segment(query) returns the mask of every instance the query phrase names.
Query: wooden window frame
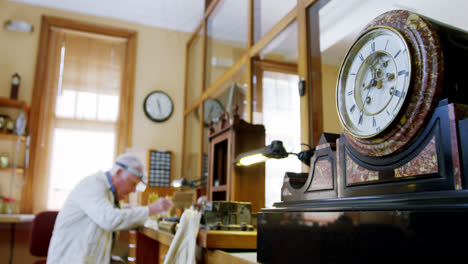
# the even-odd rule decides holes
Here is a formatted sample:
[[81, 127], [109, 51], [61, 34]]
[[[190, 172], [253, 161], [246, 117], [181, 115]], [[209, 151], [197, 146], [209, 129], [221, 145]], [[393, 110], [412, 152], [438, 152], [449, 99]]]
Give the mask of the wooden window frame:
[[49, 37], [53, 27], [55, 27], [123, 38], [127, 39], [126, 58], [126, 64], [123, 71], [120, 101], [120, 113], [118, 121], [119, 125], [117, 137], [117, 153], [123, 153], [127, 147], [131, 146], [132, 130], [133, 104], [137, 40], [137, 32], [130, 30], [113, 27], [94, 24], [51, 16], [42, 16], [41, 21], [41, 27], [39, 45], [36, 62], [36, 66], [29, 127], [31, 139], [30, 146], [30, 161], [28, 171], [28, 177], [23, 190], [21, 208], [22, 213], [31, 213], [36, 209], [33, 203], [33, 196], [38, 195], [46, 195], [43, 193], [36, 194], [35, 187], [39, 190], [44, 189], [44, 186], [35, 186], [42, 184], [37, 179], [37, 173], [41, 171], [43, 164], [40, 164], [41, 149], [39, 139], [44, 128], [44, 122], [45, 112], [46, 82], [45, 73], [49, 63], [48, 59]]

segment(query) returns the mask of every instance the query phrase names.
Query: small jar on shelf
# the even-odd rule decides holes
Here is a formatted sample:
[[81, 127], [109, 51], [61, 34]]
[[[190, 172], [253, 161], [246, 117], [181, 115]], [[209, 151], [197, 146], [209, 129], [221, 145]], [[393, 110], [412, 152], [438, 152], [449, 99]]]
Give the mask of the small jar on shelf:
[[17, 207], [16, 202], [14, 198], [5, 197], [2, 199], [3, 203], [3, 213], [6, 214], [16, 214], [17, 212]]
[[9, 165], [9, 157], [8, 153], [1, 153], [0, 156], [0, 168], [7, 168]]
[[6, 126], [6, 121], [8, 117], [5, 115], [1, 115], [0, 113], [0, 132], [4, 132], [3, 131]]

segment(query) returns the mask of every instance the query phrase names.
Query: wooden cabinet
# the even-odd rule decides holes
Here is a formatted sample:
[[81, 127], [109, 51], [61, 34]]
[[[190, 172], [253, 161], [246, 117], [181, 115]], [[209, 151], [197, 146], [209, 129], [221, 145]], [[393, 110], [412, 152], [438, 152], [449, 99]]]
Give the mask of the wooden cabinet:
[[209, 201], [223, 200], [228, 201], [243, 201], [252, 203], [252, 212], [257, 212], [265, 206], [265, 164], [261, 163], [245, 167], [236, 167], [233, 162], [238, 154], [264, 147], [265, 145], [265, 130], [263, 125], [252, 125], [240, 119], [238, 115], [234, 115], [229, 121], [227, 115], [223, 115], [215, 127], [210, 130], [209, 141], [209, 164], [207, 190], [207, 197]]
[[[21, 199], [27, 171], [29, 150], [29, 139], [26, 130], [29, 111], [29, 107], [25, 102], [7, 98], [0, 97], [0, 196], [14, 198], [16, 202], [16, 212], [19, 212], [20, 204], [18, 203]], [[22, 123], [25, 131], [18, 136], [18, 119], [21, 114]]]

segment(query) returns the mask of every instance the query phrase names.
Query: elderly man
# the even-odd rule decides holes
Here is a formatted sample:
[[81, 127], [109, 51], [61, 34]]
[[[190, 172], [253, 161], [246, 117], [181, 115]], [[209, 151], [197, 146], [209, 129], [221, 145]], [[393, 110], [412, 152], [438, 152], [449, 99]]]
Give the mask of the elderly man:
[[110, 171], [97, 173], [83, 179], [71, 192], [57, 217], [48, 252], [47, 263], [111, 263], [111, 251], [115, 238], [115, 231], [127, 229], [143, 224], [148, 217], [170, 209], [172, 202], [167, 199], [161, 198], [148, 206], [141, 206], [125, 209], [119, 209], [118, 202], [131, 192], [134, 192], [138, 183], [145, 180], [144, 173], [144, 165], [137, 156], [130, 154], [122, 154], [116, 160], [115, 164]]

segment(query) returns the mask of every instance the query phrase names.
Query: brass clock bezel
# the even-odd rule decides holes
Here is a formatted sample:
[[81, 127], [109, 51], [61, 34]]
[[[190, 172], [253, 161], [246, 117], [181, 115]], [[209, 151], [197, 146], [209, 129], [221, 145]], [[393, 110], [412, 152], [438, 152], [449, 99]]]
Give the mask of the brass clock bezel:
[[[348, 51], [341, 65], [337, 81], [336, 90], [336, 108], [342, 127], [351, 135], [356, 138], [365, 139], [370, 139], [381, 135], [392, 127], [399, 118], [402, 112], [404, 112], [405, 106], [407, 104], [411, 87], [413, 77], [413, 73], [412, 69], [413, 65], [413, 55], [407, 41], [400, 32], [391, 27], [385, 26], [375, 26], [363, 32], [353, 44]], [[406, 83], [407, 87], [405, 96], [402, 102], [398, 104], [399, 108], [397, 114], [392, 117], [391, 121], [387, 123], [387, 125], [374, 133], [369, 135], [361, 135], [356, 133], [352, 127], [345, 122], [346, 117], [342, 116], [341, 112], [347, 110], [340, 107], [340, 99], [344, 104], [344, 99], [340, 98], [344, 95], [339, 91], [345, 88], [341, 87], [344, 80], [343, 76], [348, 73], [353, 60], [358, 55], [358, 51], [372, 39], [374, 31], [386, 30], [390, 31], [400, 38], [400, 39], [404, 45], [409, 57], [408, 70], [408, 75], [409, 79]], [[361, 68], [365, 61], [363, 61], [360, 66]]]

